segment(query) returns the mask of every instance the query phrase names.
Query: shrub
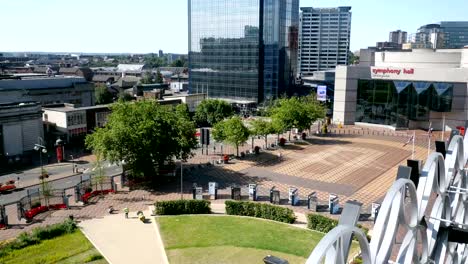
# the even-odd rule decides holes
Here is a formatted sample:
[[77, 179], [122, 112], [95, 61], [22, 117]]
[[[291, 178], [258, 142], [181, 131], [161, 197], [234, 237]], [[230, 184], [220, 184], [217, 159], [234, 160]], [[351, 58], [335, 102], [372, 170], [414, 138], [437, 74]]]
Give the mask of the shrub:
[[308, 214], [307, 217], [307, 227], [310, 229], [325, 233], [327, 233], [337, 226], [338, 225], [338, 221], [334, 219], [329, 218], [325, 216], [317, 214]]
[[67, 220], [62, 223], [51, 225], [44, 227], [40, 227], [33, 229], [31, 233], [22, 233], [14, 240], [1, 246], [0, 247], [0, 257], [5, 255], [12, 250], [15, 250], [27, 247], [28, 246], [40, 243], [43, 240], [51, 239], [60, 236], [64, 234], [73, 233], [76, 229], [76, 223], [68, 218]]
[[85, 259], [84, 260], [85, 263], [94, 262], [92, 261], [103, 259], [103, 256], [99, 254], [94, 254], [89, 256]]
[[293, 211], [291, 209], [262, 203], [257, 203], [241, 201], [226, 201], [226, 213], [229, 215], [235, 215], [255, 217], [260, 218], [272, 220], [280, 222], [289, 223], [293, 223], [296, 218]]
[[159, 201], [155, 203], [155, 214], [160, 215], [171, 215], [192, 214], [207, 214], [211, 213], [210, 202], [202, 200], [176, 200], [174, 201]]
[[[327, 233], [330, 231], [338, 225], [338, 221], [334, 219], [322, 215], [316, 214], [308, 214], [307, 217], [307, 227], [310, 229], [325, 233]], [[357, 223], [357, 227], [361, 229], [364, 233], [366, 236], [369, 241], [371, 239], [370, 238], [368, 234], [369, 229]]]

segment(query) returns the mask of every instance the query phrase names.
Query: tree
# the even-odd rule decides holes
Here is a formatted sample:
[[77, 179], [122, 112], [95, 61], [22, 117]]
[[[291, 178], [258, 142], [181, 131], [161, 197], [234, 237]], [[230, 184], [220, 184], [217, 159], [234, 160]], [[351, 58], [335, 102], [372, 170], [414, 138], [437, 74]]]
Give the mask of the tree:
[[251, 134], [256, 136], [260, 136], [264, 138], [265, 140], [265, 145], [266, 149], [268, 147], [268, 143], [267, 138], [268, 140], [268, 135], [275, 133], [276, 131], [271, 122], [263, 119], [256, 119], [251, 122]]
[[102, 157], [99, 153], [95, 153], [96, 159], [95, 164], [94, 162], [92, 177], [92, 184], [96, 185], [96, 189], [97, 189], [97, 185], [99, 185], [101, 190], [103, 190], [103, 185], [105, 178], [105, 169], [103, 165], [103, 162]]
[[164, 80], [162, 75], [160, 71], [158, 70], [157, 72], [156, 79], [155, 83], [159, 83], [160, 84], [164, 83]]
[[155, 82], [155, 81], [151, 72], [150, 71], [146, 71], [144, 74], [143, 78], [141, 79], [141, 83], [144, 84], [154, 84]]
[[124, 91], [120, 91], [118, 95], [118, 97], [119, 101], [128, 102], [133, 100], [133, 97], [128, 93]]
[[[271, 109], [271, 116], [274, 128], [279, 131], [291, 130], [292, 128], [296, 128], [300, 130], [308, 129], [317, 119], [325, 117], [325, 109], [316, 99], [313, 94], [308, 96], [301, 98], [295, 97], [279, 99], [275, 106]], [[289, 138], [290, 140], [291, 133], [289, 133]]]
[[232, 145], [236, 147], [237, 156], [239, 156], [239, 145], [245, 143], [248, 138], [250, 133], [247, 127], [243, 124], [242, 120], [238, 117], [232, 117], [229, 119], [223, 120], [215, 125], [213, 129], [213, 138], [217, 141], [221, 142], [225, 142]]
[[178, 59], [174, 61], [173, 62], [171, 65], [171, 67], [184, 67], [185, 63], [185, 60], [179, 59]]
[[194, 119], [198, 126], [212, 126], [226, 118], [231, 117], [234, 113], [232, 106], [228, 103], [224, 101], [216, 99], [206, 99], [201, 102], [197, 107], [195, 113]]
[[360, 56], [355, 54], [354, 52], [349, 51], [348, 62], [349, 65], [354, 65], [359, 64], [360, 60]]
[[197, 146], [196, 132], [194, 123], [176, 111], [174, 107], [168, 106], [162, 106], [152, 99], [128, 103], [120, 101], [112, 105], [112, 112], [109, 117], [107, 125], [103, 128], [98, 128], [95, 133], [87, 136], [85, 145], [95, 153], [100, 155], [105, 159], [113, 163], [125, 161], [128, 168], [132, 170], [134, 176], [154, 176], [159, 168], [163, 167], [165, 163], [171, 162], [174, 158], [186, 160], [193, 155], [192, 150]]
[[112, 93], [108, 91], [107, 87], [104, 85], [97, 85], [95, 89], [96, 104], [98, 105], [103, 104], [108, 104], [113, 102], [113, 95]]

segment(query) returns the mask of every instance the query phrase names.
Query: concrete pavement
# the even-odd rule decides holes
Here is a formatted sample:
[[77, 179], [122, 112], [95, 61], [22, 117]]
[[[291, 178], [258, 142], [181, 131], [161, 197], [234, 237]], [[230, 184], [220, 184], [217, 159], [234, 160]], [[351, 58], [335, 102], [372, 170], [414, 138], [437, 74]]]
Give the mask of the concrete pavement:
[[106, 259], [110, 264], [145, 263], [155, 263], [168, 264], [167, 258], [157, 226], [154, 222], [154, 218], [150, 217], [150, 209], [144, 212], [149, 222], [144, 224], [137, 218], [135, 212], [130, 212], [129, 219], [125, 219], [123, 214], [108, 215], [101, 218], [84, 221], [79, 224], [83, 232], [91, 242]]

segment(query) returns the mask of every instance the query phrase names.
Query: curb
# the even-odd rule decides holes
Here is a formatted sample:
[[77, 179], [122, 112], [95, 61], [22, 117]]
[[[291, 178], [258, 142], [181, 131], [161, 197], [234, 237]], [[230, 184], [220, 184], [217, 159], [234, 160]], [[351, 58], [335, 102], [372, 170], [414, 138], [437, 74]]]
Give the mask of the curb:
[[82, 227], [79, 227], [80, 231], [94, 247], [104, 258], [109, 264], [112, 264], [112, 262], [104, 255], [102, 251], [90, 238], [83, 230]]
[[[160, 244], [162, 247], [163, 256], [162, 256], [164, 264], [169, 264], [168, 258], [166, 252], [163, 240], [162, 239], [160, 231], [159, 226], [157, 223], [156, 218], [158, 216], [152, 216], [152, 222], [154, 229], [155, 227], [156, 234]], [[152, 206], [149, 206], [149, 210], [151, 214], [152, 210]]]

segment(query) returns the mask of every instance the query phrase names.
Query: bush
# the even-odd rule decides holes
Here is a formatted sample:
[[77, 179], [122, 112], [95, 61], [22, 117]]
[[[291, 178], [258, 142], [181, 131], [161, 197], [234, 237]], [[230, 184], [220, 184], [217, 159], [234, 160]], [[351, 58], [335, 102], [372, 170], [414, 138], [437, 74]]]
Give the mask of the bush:
[[337, 226], [338, 225], [338, 221], [334, 219], [329, 218], [325, 216], [317, 214], [308, 214], [307, 217], [307, 227], [310, 229], [325, 233], [327, 233]]
[[99, 254], [95, 254], [88, 256], [85, 260], [84, 258], [84, 262], [87, 263], [102, 259], [103, 259], [103, 256]]
[[60, 223], [44, 227], [40, 227], [33, 229], [31, 233], [22, 233], [14, 240], [8, 243], [4, 244], [0, 247], [0, 257], [5, 255], [12, 250], [24, 248], [31, 245], [38, 244], [43, 240], [51, 239], [65, 234], [73, 233], [76, 229], [76, 223], [68, 218], [67, 220], [62, 223]]
[[[307, 227], [310, 229], [325, 233], [327, 233], [330, 231], [338, 225], [338, 221], [334, 219], [322, 215], [316, 214], [308, 214], [307, 217]], [[366, 236], [369, 241], [371, 239], [370, 238], [368, 234], [369, 229], [357, 223], [357, 227], [361, 229], [364, 233]]]
[[155, 203], [155, 214], [160, 215], [171, 215], [192, 214], [211, 214], [210, 202], [202, 200], [176, 200], [174, 201], [161, 201]]
[[291, 209], [262, 203], [258, 203], [239, 201], [226, 201], [226, 213], [229, 215], [235, 215], [255, 217], [260, 218], [272, 220], [280, 222], [289, 223], [293, 223], [296, 218], [293, 211]]

